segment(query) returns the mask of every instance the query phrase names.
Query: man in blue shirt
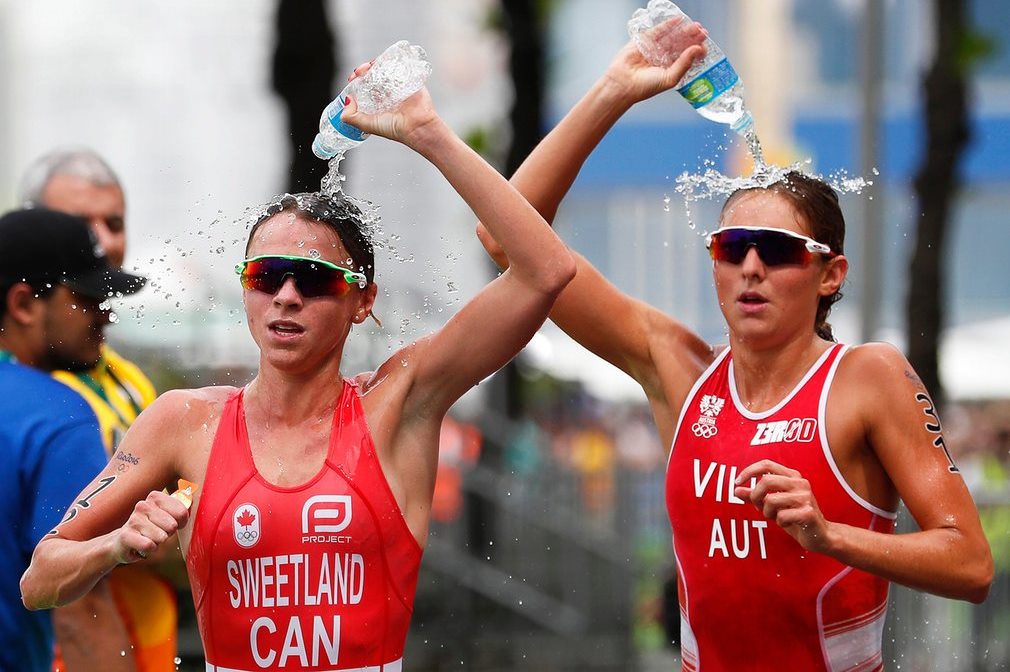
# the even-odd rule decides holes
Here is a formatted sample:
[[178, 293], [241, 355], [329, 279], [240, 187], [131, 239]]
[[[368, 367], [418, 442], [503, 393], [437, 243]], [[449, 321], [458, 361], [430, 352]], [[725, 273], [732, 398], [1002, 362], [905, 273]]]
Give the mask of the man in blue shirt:
[[[91, 622], [107, 622], [115, 612], [107, 590], [96, 588], [93, 599], [74, 611], [30, 612], [22, 606], [18, 584], [37, 542], [58, 523], [71, 502], [107, 463], [95, 413], [81, 396], [48, 375], [53, 369], [81, 370], [94, 366], [100, 357], [104, 329], [111, 315], [104, 301], [114, 295], [135, 293], [145, 279], [113, 268], [83, 219], [45, 209], [15, 210], [0, 217], [0, 515], [5, 522], [0, 528], [0, 670], [50, 671], [53, 649], [53, 618], [65, 619], [68, 627], [100, 637], [116, 636]], [[97, 496], [85, 492], [80, 499]]]

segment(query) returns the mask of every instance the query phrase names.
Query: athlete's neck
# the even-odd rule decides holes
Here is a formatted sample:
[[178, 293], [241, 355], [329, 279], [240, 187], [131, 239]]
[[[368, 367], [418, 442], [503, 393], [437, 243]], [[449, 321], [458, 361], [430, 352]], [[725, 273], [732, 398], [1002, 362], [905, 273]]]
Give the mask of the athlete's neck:
[[343, 383], [338, 360], [334, 366], [327, 366], [309, 376], [293, 375], [278, 370], [272, 367], [263, 367], [251, 383], [247, 386], [245, 394], [246, 404], [254, 404], [267, 418], [276, 418], [283, 424], [293, 425], [310, 418], [317, 418], [333, 409], [342, 391]]
[[736, 391], [741, 401], [750, 411], [760, 412], [775, 406], [796, 386], [810, 368], [831, 344], [812, 333], [809, 337], [794, 339], [778, 347], [759, 350], [747, 347], [746, 343], [736, 342], [731, 338], [731, 351]]

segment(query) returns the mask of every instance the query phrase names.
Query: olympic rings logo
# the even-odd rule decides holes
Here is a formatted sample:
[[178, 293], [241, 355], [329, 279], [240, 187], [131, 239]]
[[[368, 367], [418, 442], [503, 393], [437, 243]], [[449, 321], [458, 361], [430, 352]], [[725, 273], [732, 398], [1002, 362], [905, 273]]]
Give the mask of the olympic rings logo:
[[704, 424], [697, 422], [692, 425], [691, 429], [695, 436], [708, 439], [714, 437], [718, 431], [717, 427], [713, 424]]
[[256, 545], [261, 535], [261, 517], [259, 509], [253, 503], [244, 503], [235, 508], [232, 517], [234, 538], [236, 543], [243, 548], [249, 548]]

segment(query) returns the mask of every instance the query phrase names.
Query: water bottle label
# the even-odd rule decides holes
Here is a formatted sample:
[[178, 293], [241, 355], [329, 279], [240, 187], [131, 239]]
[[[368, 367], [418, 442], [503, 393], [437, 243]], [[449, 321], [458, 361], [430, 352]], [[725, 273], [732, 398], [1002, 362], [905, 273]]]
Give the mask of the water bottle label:
[[718, 62], [687, 84], [676, 90], [696, 109], [704, 106], [737, 83], [739, 77], [726, 57]]
[[355, 127], [342, 121], [341, 117], [344, 106], [342, 95], [335, 101], [335, 109], [329, 117], [329, 120], [334, 129], [339, 133], [350, 140], [360, 142], [367, 138], [367, 134]]

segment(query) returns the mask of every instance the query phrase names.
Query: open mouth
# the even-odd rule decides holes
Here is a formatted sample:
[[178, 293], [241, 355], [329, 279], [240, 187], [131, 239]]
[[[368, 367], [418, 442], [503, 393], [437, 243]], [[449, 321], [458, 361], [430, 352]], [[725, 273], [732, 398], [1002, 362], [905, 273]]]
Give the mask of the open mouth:
[[757, 292], [746, 292], [741, 294], [738, 300], [741, 303], [749, 305], [759, 305], [767, 303], [767, 299]]
[[286, 321], [276, 321], [271, 323], [267, 326], [271, 331], [279, 335], [286, 336], [295, 335], [305, 332], [304, 328], [300, 325], [294, 322]]

